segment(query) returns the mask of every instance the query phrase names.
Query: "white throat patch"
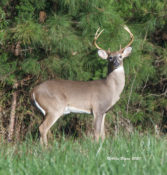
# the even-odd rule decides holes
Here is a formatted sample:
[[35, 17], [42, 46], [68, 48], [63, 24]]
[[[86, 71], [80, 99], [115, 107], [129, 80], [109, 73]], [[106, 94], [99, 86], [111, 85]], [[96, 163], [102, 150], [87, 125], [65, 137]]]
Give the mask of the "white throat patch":
[[119, 66], [118, 68], [113, 71], [115, 72], [124, 72], [124, 70], [123, 66]]

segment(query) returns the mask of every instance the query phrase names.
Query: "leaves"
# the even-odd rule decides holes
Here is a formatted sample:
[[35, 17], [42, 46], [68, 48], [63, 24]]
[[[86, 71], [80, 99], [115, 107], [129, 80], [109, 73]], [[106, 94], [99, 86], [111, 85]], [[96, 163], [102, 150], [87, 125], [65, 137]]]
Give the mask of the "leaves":
[[[120, 43], [123, 48], [129, 40], [129, 34], [121, 27], [125, 24], [129, 27], [134, 35], [134, 40], [132, 54], [124, 62], [126, 77], [126, 86], [119, 102], [113, 109], [114, 112], [121, 112], [124, 117], [129, 117], [134, 124], [147, 121], [149, 117], [156, 123], [155, 121], [159, 122], [163, 115], [163, 111], [167, 103], [164, 94], [166, 89], [167, 65], [166, 39], [162, 36], [166, 36], [167, 18], [166, 13], [167, 7], [164, 1], [154, 0], [141, 1], [135, 0], [121, 0], [117, 1], [111, 0], [95, 0], [91, 1], [79, 0], [52, 0], [48, 1], [44, 0], [39, 1], [35, 0], [22, 0], [14, 1], [2, 0], [0, 10], [0, 85], [2, 90], [5, 85], [6, 89], [10, 89], [15, 81], [23, 79], [28, 75], [35, 77], [31, 82], [27, 83], [26, 92], [21, 95], [23, 99], [28, 97], [24, 94], [28, 94], [29, 90], [33, 88], [37, 82], [47, 79], [54, 78], [58, 78], [74, 80], [93, 80], [103, 78], [107, 75], [107, 62], [98, 58], [96, 49], [92, 43], [96, 29], [99, 27], [105, 29], [98, 41], [99, 45], [105, 49], [111, 48], [111, 52], [120, 49]], [[41, 11], [45, 14], [45, 19], [40, 22], [39, 15]], [[9, 92], [4, 90], [7, 101], [9, 101]], [[23, 100], [25, 104], [30, 110], [30, 105], [27, 100]], [[19, 42], [19, 52], [17, 48]], [[17, 49], [19, 54], [15, 54]], [[127, 103], [128, 105], [128, 115], [127, 112]], [[20, 104], [19, 110], [22, 109]], [[20, 91], [24, 91], [23, 87]]]
[[41, 25], [32, 21], [26, 21], [25, 23], [21, 23], [16, 25], [16, 26], [17, 27], [11, 28], [11, 34], [14, 36], [12, 37], [15, 41], [19, 41], [24, 45], [40, 45], [37, 43], [40, 43], [42, 36], [44, 31], [42, 30]]

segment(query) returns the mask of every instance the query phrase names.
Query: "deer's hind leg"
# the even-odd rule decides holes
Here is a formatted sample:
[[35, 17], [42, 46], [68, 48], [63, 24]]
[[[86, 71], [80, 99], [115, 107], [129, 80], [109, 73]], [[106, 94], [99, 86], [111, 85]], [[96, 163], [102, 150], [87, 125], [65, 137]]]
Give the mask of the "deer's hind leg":
[[61, 116], [61, 114], [59, 113], [54, 113], [56, 112], [52, 113], [54, 112], [49, 112], [46, 116], [45, 120], [43, 122], [40, 126], [39, 128], [40, 134], [40, 143], [43, 145], [47, 146], [48, 144], [47, 138], [47, 134], [49, 130], [54, 124]]
[[39, 103], [40, 105], [45, 107], [46, 115], [45, 119], [42, 124], [41, 124], [39, 128], [40, 134], [40, 142], [41, 144], [46, 146], [48, 145], [47, 136], [48, 132], [50, 129], [58, 119], [62, 116], [66, 105], [65, 106], [65, 102], [63, 98], [48, 98], [46, 95], [45, 97], [41, 96], [41, 100], [42, 99]]

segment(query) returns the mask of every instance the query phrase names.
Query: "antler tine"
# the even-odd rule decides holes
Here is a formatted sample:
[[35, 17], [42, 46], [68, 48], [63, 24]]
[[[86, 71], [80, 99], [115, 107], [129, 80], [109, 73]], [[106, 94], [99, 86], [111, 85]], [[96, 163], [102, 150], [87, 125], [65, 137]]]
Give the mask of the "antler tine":
[[98, 38], [96, 36], [97, 36], [100, 29], [100, 27], [99, 27], [96, 32], [95, 35], [95, 38]]
[[101, 50], [105, 50], [103, 49], [97, 45], [96, 41], [104, 30], [103, 28], [100, 32], [100, 27], [99, 27], [96, 32], [95, 35], [94, 40], [93, 44], [94, 42], [95, 47]]
[[120, 52], [123, 52], [125, 49], [126, 48], [130, 46], [133, 42], [134, 41], [134, 37], [129, 28], [125, 25], [123, 26], [126, 31], [130, 34], [131, 40], [130, 41], [124, 48], [120, 49]]
[[[96, 39], [98, 39], [99, 36], [101, 35], [101, 33], [105, 30], [103, 29], [100, 31], [100, 27], [97, 30], [95, 34]], [[100, 31], [100, 32], [99, 32]]]

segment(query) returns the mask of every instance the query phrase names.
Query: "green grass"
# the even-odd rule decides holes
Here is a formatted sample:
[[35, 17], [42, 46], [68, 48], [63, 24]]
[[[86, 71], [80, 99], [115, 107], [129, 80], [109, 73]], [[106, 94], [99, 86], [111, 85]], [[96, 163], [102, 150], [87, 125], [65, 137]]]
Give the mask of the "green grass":
[[62, 140], [58, 141], [55, 140], [50, 148], [44, 149], [40, 146], [38, 140], [36, 143], [30, 139], [22, 143], [13, 145], [5, 144], [1, 142], [0, 147], [0, 175], [9, 175], [7, 174], [16, 175], [51, 175], [49, 174], [58, 175], [112, 175], [142, 175], [146, 174], [157, 175], [167, 175], [167, 142], [166, 138], [160, 137], [156, 137], [152, 135], [147, 134], [142, 136], [137, 133], [135, 133], [130, 136], [121, 135], [113, 138], [111, 137], [105, 140], [105, 142], [97, 144], [86, 138], [80, 139], [75, 140], [62, 138]]

